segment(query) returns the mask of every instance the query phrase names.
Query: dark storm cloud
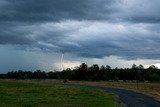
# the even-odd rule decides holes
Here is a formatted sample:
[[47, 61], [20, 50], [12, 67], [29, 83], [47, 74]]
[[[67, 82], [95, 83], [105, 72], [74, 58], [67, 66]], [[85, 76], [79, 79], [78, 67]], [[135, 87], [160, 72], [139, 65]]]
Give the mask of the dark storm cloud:
[[46, 21], [57, 21], [65, 19], [73, 19], [84, 20], [89, 19], [94, 20], [99, 19], [103, 19], [107, 17], [106, 14], [104, 17], [103, 13], [106, 12], [109, 14], [115, 10], [109, 7], [110, 4], [114, 3], [114, 0], [5, 0], [1, 0], [4, 2], [2, 7], [0, 7], [0, 20], [3, 21], [9, 21], [34, 22], [41, 21], [39, 22]]
[[131, 1], [125, 0], [44, 0], [1, 0], [0, 5], [0, 22], [6, 22], [10, 21], [15, 22], [23, 22], [27, 23], [31, 22], [33, 23], [38, 22], [43, 23], [41, 22], [55, 21], [59, 21], [68, 19], [73, 20], [106, 20], [114, 22], [121, 21], [135, 22], [140, 23], [138, 22], [147, 23], [155, 23], [160, 21], [160, 14], [159, 16], [160, 7], [159, 9], [160, 1], [158, 0], [151, 1], [147, 0], [140, 0], [142, 1], [134, 0], [129, 0]]
[[160, 19], [159, 11], [160, 1], [158, 0], [151, 1], [147, 0], [105, 0], [0, 0], [0, 45], [9, 44], [20, 45], [21, 49], [26, 49], [27, 47], [34, 48], [30, 50], [38, 49], [37, 48], [44, 52], [48, 51], [51, 52], [60, 52], [76, 54], [76, 55], [89, 58], [101, 58], [113, 55], [123, 57], [127, 59], [146, 58], [160, 59], [160, 52], [159, 48], [160, 38], [159, 33], [160, 29], [159, 25]]
[[31, 39], [27, 36], [28, 32], [22, 32], [13, 28], [11, 28], [7, 27], [5, 30], [4, 28], [6, 27], [3, 27], [4, 30], [1, 31], [0, 36], [0, 44], [12, 44], [23, 45], [28, 44], [26, 45], [30, 45], [35, 41]]
[[[61, 34], [57, 34], [54, 30], [54, 34], [50, 34], [50, 32], [45, 32], [45, 34], [40, 34], [39, 37], [35, 38], [30, 38], [30, 33], [31, 35], [33, 30], [34, 32], [34, 27], [32, 30], [32, 24], [33, 25], [37, 24], [37, 26], [44, 23], [61, 21], [62, 20], [92, 20], [103, 19], [107, 17], [108, 16], [103, 16], [103, 12], [107, 12], [108, 15], [112, 10], [114, 9], [110, 8], [105, 9], [105, 6], [108, 6], [115, 2], [114, 1], [114, 0], [85, 0], [79, 1], [81, 0], [1, 0], [0, 3], [0, 33], [0, 44], [34, 44], [32, 43], [36, 41], [34, 39], [38, 40], [41, 39], [47, 39], [47, 43], [50, 36], [51, 35], [55, 35], [52, 41], [57, 41], [57, 38], [61, 38]], [[25, 27], [29, 25], [31, 27], [27, 28]]]
[[142, 1], [134, 0], [129, 0], [131, 1], [125, 0], [1, 0], [0, 5], [0, 21], [4, 21], [29, 22], [38, 22], [59, 21], [68, 19], [73, 20], [102, 20], [117, 21], [121, 20], [125, 21], [134, 22], [154, 23], [158, 22], [159, 24], [160, 19], [159, 10], [160, 12], [159, 4], [160, 6], [160, 1], [158, 0], [151, 1], [147, 0], [140, 0]]
[[123, 1], [119, 7], [121, 11], [121, 12], [116, 15], [116, 16], [120, 18], [124, 21], [126, 21], [136, 23], [160, 23], [160, 16], [159, 14], [160, 10], [159, 5], [160, 7], [160, 1], [158, 0], [151, 1], [149, 0], [120, 0]]
[[160, 23], [160, 17], [144, 17], [146, 16], [142, 17], [144, 16], [139, 17], [137, 16], [138, 17], [134, 17], [127, 19], [127, 20], [134, 23]]

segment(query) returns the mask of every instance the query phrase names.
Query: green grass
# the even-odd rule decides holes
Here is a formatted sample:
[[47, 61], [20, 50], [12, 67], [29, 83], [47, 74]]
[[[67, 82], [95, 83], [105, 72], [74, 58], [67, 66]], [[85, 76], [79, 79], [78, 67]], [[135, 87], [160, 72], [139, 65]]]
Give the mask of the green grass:
[[123, 104], [118, 100], [117, 96], [111, 93], [100, 90], [88, 88], [71, 87], [63, 86], [52, 86], [39, 82], [15, 81], [17, 80], [0, 80], [0, 107], [123, 107]]

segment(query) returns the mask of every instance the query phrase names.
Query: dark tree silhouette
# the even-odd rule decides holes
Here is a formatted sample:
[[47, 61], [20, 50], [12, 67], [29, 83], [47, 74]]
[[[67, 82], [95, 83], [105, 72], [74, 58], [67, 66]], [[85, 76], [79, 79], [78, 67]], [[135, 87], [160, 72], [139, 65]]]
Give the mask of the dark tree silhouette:
[[160, 69], [159, 69], [153, 65], [146, 69], [142, 65], [136, 66], [138, 65], [133, 64], [131, 68], [126, 68], [124, 69], [120, 68], [116, 68], [112, 69], [109, 65], [99, 67], [98, 63], [91, 66], [89, 68], [88, 65], [84, 63], [83, 62], [80, 66], [76, 67], [73, 69], [68, 68], [62, 71], [57, 71], [51, 72], [53, 71], [47, 72], [39, 70], [33, 71], [35, 72], [30, 71], [26, 71], [20, 70], [16, 71], [12, 71], [5, 74], [0, 74], [0, 79], [39, 79], [37, 80], [46, 79], [54, 79], [79, 80], [95, 80], [93, 81], [102, 80], [107, 80], [105, 81], [111, 80], [116, 81], [121, 80], [125, 81], [130, 80], [130, 81], [134, 80], [141, 81], [160, 81]]

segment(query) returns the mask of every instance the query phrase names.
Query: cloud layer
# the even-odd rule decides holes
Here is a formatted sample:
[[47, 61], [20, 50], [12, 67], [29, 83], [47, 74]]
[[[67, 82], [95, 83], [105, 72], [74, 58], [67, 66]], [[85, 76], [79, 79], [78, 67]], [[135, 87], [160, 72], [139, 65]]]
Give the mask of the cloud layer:
[[107, 56], [117, 56], [121, 57], [125, 59], [160, 59], [160, 47], [159, 49], [160, 41], [160, 17], [159, 13], [160, 9], [160, 0], [149, 1], [151, 0], [0, 0], [0, 45], [14, 45], [19, 46], [19, 49], [24, 50], [34, 51], [51, 52], [55, 52], [68, 53], [76, 55], [80, 57], [91, 58], [103, 58]]

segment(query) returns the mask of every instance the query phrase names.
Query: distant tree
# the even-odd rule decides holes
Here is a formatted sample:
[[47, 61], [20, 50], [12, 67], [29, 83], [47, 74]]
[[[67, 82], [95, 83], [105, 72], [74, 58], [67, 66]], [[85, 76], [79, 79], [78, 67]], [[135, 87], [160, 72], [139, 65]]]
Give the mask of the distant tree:
[[152, 81], [160, 81], [160, 76], [156, 73], [155, 72], [152, 76], [151, 74], [149, 80]]
[[151, 65], [151, 67], [150, 65], [148, 69], [158, 69], [155, 65]]
[[44, 71], [38, 70], [33, 73], [33, 78], [36, 79], [41, 80], [42, 79], [46, 79], [46, 73]]
[[131, 69], [132, 71], [132, 73], [134, 77], [133, 79], [138, 80], [139, 80], [139, 73], [138, 68], [139, 70], [138, 66], [137, 66], [134, 64], [133, 64]]
[[7, 77], [7, 75], [2, 73], [1, 75], [0, 73], [0, 79], [6, 79]]
[[109, 70], [112, 68], [108, 65], [106, 65], [106, 69]]
[[77, 79], [80, 80], [86, 80], [88, 78], [86, 76], [88, 75], [86, 75], [88, 71], [88, 65], [84, 63], [83, 63], [78, 67], [76, 68], [75, 73]]
[[106, 65], [107, 78], [108, 80], [112, 80], [113, 79], [112, 70], [110, 66], [108, 65]]
[[133, 64], [132, 67], [132, 69], [137, 70], [138, 68], [136, 64]]
[[57, 71], [53, 72], [51, 71], [47, 73], [46, 74], [47, 79], [60, 79], [60, 72]]
[[99, 66], [96, 64], [95, 64], [91, 66], [90, 69], [90, 73], [89, 73], [91, 77], [92, 80], [99, 80], [100, 79], [99, 74]]
[[106, 67], [102, 65], [100, 68], [99, 73], [99, 74], [98, 78], [102, 80], [109, 80], [108, 77], [106, 69]]
[[144, 66], [140, 64], [138, 67], [138, 73], [139, 79], [140, 81], [144, 81], [145, 80], [144, 75], [145, 75], [144, 72]]
[[62, 78], [65, 79], [70, 79], [71, 78], [71, 74], [72, 70], [70, 68], [66, 68], [68, 69], [62, 71]]

